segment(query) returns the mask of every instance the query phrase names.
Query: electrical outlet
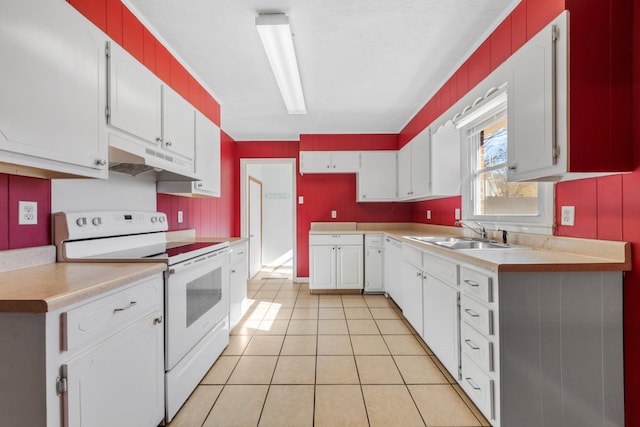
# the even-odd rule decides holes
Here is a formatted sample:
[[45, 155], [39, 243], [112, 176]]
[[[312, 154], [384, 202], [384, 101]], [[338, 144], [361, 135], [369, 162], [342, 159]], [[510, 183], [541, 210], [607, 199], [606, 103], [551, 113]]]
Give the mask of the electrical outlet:
[[561, 209], [561, 225], [572, 226], [576, 225], [575, 224], [575, 206], [562, 206]]
[[331, 218], [335, 218], [333, 219], [337, 218], [337, 212], [336, 210], [332, 210], [331, 213]]
[[33, 201], [19, 201], [18, 224], [21, 225], [37, 225], [37, 202]]
[[456, 220], [460, 220], [461, 218], [461, 213], [460, 208], [456, 208], [454, 212], [454, 219]]
[[431, 210], [427, 210], [426, 213], [426, 219], [429, 220], [431, 219]]
[[177, 222], [179, 223], [183, 223], [184, 218], [183, 217], [183, 211], [178, 211], [177, 214]]

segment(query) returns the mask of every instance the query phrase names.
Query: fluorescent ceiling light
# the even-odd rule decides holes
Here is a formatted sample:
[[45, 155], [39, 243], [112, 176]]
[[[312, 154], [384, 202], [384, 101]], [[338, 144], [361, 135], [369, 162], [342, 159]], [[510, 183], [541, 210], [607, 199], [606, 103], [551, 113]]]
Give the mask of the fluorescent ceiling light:
[[297, 62], [294, 49], [292, 35], [287, 16], [281, 12], [272, 14], [260, 14], [256, 19], [256, 26], [284, 101], [289, 114], [306, 114], [306, 109]]
[[507, 96], [506, 87], [504, 87], [499, 90], [492, 89], [484, 98], [477, 99], [472, 106], [468, 106], [460, 113], [453, 118], [453, 123], [457, 130], [458, 129], [462, 128], [494, 110], [502, 105], [507, 103]]

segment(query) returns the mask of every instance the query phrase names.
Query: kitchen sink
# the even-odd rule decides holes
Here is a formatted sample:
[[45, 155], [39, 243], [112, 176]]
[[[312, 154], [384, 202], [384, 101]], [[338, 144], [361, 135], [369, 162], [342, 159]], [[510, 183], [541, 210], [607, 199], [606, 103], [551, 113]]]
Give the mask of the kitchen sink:
[[512, 249], [519, 247], [483, 239], [479, 239], [459, 237], [449, 237], [427, 236], [403, 236], [416, 241], [456, 250], [465, 249]]

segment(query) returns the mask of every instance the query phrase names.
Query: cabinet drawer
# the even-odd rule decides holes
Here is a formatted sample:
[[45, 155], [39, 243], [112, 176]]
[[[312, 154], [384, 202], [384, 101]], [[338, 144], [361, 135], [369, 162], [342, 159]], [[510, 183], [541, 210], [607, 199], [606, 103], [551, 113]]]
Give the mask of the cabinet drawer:
[[244, 261], [247, 257], [247, 243], [232, 245], [230, 252], [230, 265], [233, 266], [239, 263]]
[[462, 294], [461, 303], [461, 316], [462, 320], [467, 322], [471, 325], [475, 326], [478, 330], [487, 335], [493, 335], [494, 328], [493, 321], [493, 311], [480, 303]]
[[494, 359], [493, 342], [482, 335], [466, 323], [462, 323], [461, 328], [461, 345], [462, 353], [465, 354], [476, 362], [486, 372], [494, 372]]
[[402, 246], [402, 252], [403, 260], [417, 267], [422, 267], [422, 251], [414, 247], [404, 244]]
[[63, 351], [69, 351], [83, 346], [90, 342], [98, 341], [109, 337], [118, 331], [140, 319], [152, 311], [163, 309], [163, 279], [159, 274], [158, 276], [132, 287], [62, 313], [61, 346]]
[[489, 376], [464, 354], [462, 356], [462, 384], [463, 388], [486, 417], [491, 420], [495, 420], [495, 407], [494, 398], [495, 400], [494, 381]]
[[494, 302], [493, 281], [493, 276], [474, 270], [462, 266], [460, 270], [462, 288], [474, 295], [483, 301], [490, 303]]
[[383, 235], [379, 234], [365, 234], [364, 239], [365, 237], [365, 245], [368, 246], [382, 246], [383, 244]]
[[363, 245], [363, 234], [323, 234], [321, 235], [309, 235], [309, 245], [345, 245], [354, 244]]
[[458, 285], [458, 265], [455, 263], [430, 254], [425, 252], [423, 255], [423, 269], [436, 277], [450, 284]]

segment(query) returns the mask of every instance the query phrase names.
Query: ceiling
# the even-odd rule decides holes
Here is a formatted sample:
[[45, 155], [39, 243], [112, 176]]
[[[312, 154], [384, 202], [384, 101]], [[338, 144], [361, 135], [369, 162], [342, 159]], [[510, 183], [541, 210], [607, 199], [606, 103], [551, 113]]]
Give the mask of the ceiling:
[[[223, 130], [237, 141], [254, 140], [298, 140], [300, 134], [343, 133], [398, 133], [462, 62], [512, 9], [518, 2], [512, 0], [150, 0], [125, 0], [126, 4], [167, 43], [170, 48], [212, 93], [222, 106], [221, 119]], [[289, 15], [307, 108], [307, 115], [288, 115], [255, 27], [256, 15], [265, 12], [283, 12]]]

